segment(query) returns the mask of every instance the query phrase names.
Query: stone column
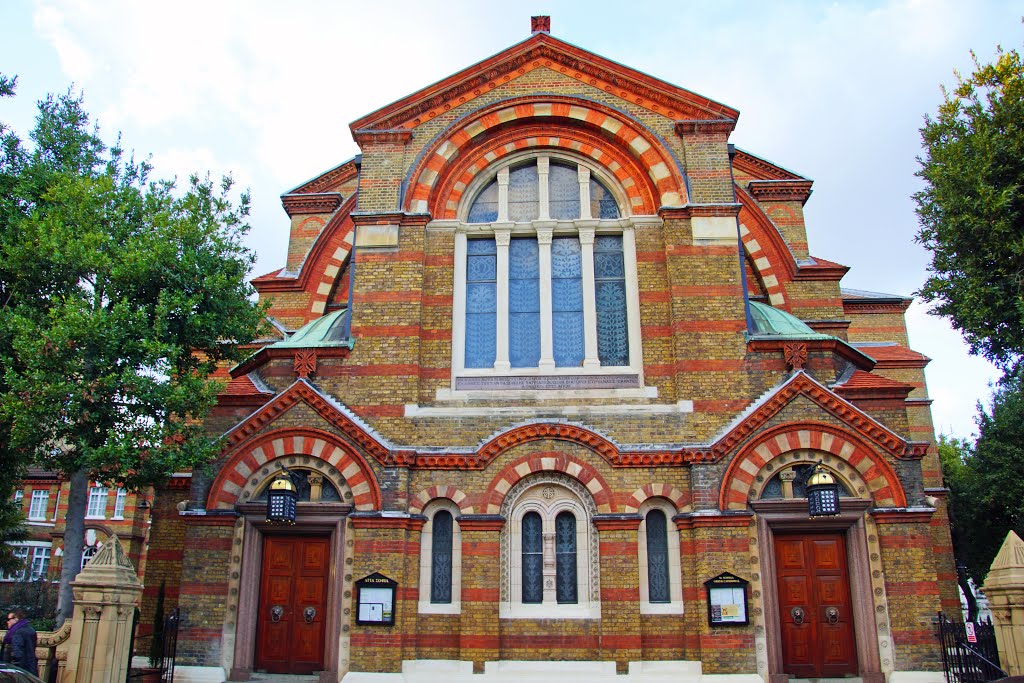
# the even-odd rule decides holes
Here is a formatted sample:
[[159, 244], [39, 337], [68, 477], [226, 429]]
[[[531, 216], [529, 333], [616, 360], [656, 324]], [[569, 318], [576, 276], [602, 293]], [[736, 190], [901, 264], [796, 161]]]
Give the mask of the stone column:
[[58, 648], [58, 659], [64, 659], [60, 681], [82, 683], [105, 683], [125, 680], [129, 662], [133, 611], [141, 595], [142, 588], [135, 571], [116, 534], [109, 540], [72, 583], [74, 610], [71, 620], [71, 633], [69, 639]]
[[989, 602], [994, 621], [1000, 662], [1010, 676], [1024, 676], [1024, 541], [1011, 529], [992, 564], [984, 585], [984, 590]]

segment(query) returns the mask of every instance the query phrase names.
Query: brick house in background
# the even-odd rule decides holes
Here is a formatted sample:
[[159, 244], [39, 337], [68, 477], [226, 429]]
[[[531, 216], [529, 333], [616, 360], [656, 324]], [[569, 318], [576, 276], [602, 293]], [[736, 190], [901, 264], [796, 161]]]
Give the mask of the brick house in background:
[[[903, 317], [909, 298], [840, 288], [847, 267], [810, 255], [802, 214], [812, 181], [729, 144], [738, 111], [553, 38], [540, 17], [530, 38], [356, 121], [350, 129], [363, 152], [282, 196], [292, 228], [285, 266], [254, 281], [275, 326], [244, 363], [223, 372], [226, 387], [208, 426], [226, 442], [212, 470], [192, 475], [187, 510], [176, 510], [184, 491], [157, 494], [148, 568], [167, 582], [169, 605], [180, 605], [179, 677], [245, 680], [255, 671], [321, 673], [321, 681], [360, 680], [360, 672], [394, 673], [393, 681], [481, 675], [477, 681], [542, 669], [617, 680], [731, 674], [747, 680], [857, 676], [869, 683], [905, 680], [940, 666], [931, 624], [934, 612], [959, 610], [943, 488], [922, 370], [929, 359], [909, 348]], [[803, 496], [806, 471], [819, 461], [841, 485], [841, 514], [811, 519]], [[300, 498], [295, 525], [267, 524], [265, 495], [284, 465], [297, 478]], [[393, 606], [357, 606], [360, 580], [377, 574], [397, 584]], [[705, 583], [722, 576], [738, 583], [724, 598]], [[384, 613], [394, 624], [359, 623]], [[148, 611], [155, 583], [147, 573]]]

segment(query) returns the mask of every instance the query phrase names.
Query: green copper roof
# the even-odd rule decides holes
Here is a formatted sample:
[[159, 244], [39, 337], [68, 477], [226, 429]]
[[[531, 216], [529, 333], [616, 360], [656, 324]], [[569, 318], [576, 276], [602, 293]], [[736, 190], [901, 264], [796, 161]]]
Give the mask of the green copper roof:
[[306, 324], [286, 339], [273, 344], [268, 348], [301, 348], [351, 346], [351, 340], [344, 337], [347, 318], [347, 309], [341, 309], [325, 315]]
[[754, 301], [749, 302], [751, 316], [754, 325], [753, 336], [771, 336], [791, 338], [816, 339], [826, 339], [830, 336], [817, 333], [805, 323], [793, 315], [769, 305]]

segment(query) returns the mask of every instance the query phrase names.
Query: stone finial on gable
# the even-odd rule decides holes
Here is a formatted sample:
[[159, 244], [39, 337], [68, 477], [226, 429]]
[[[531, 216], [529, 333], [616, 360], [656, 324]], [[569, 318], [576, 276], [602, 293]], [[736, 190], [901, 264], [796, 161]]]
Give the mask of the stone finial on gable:
[[991, 566], [990, 570], [1016, 568], [1024, 568], [1024, 542], [1015, 532], [1011, 530], [1004, 541]]
[[550, 22], [551, 24], [550, 16], [531, 16], [531, 34], [542, 33], [550, 34]]

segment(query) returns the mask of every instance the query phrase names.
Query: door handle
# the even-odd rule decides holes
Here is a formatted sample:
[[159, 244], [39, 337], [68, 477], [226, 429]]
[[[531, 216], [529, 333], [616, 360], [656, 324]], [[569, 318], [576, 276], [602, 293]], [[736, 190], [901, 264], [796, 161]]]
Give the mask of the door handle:
[[839, 616], [839, 611], [837, 607], [827, 607], [825, 611], [826, 620], [830, 624], [837, 624]]
[[310, 606], [305, 608], [303, 613], [304, 617], [306, 623], [313, 623], [317, 612], [314, 607]]
[[275, 605], [271, 607], [270, 613], [271, 621], [275, 623], [280, 622], [284, 612], [284, 608], [279, 605]]
[[791, 616], [795, 624], [799, 625], [804, 623], [805, 615], [804, 610], [800, 607], [794, 607], [791, 611]]

